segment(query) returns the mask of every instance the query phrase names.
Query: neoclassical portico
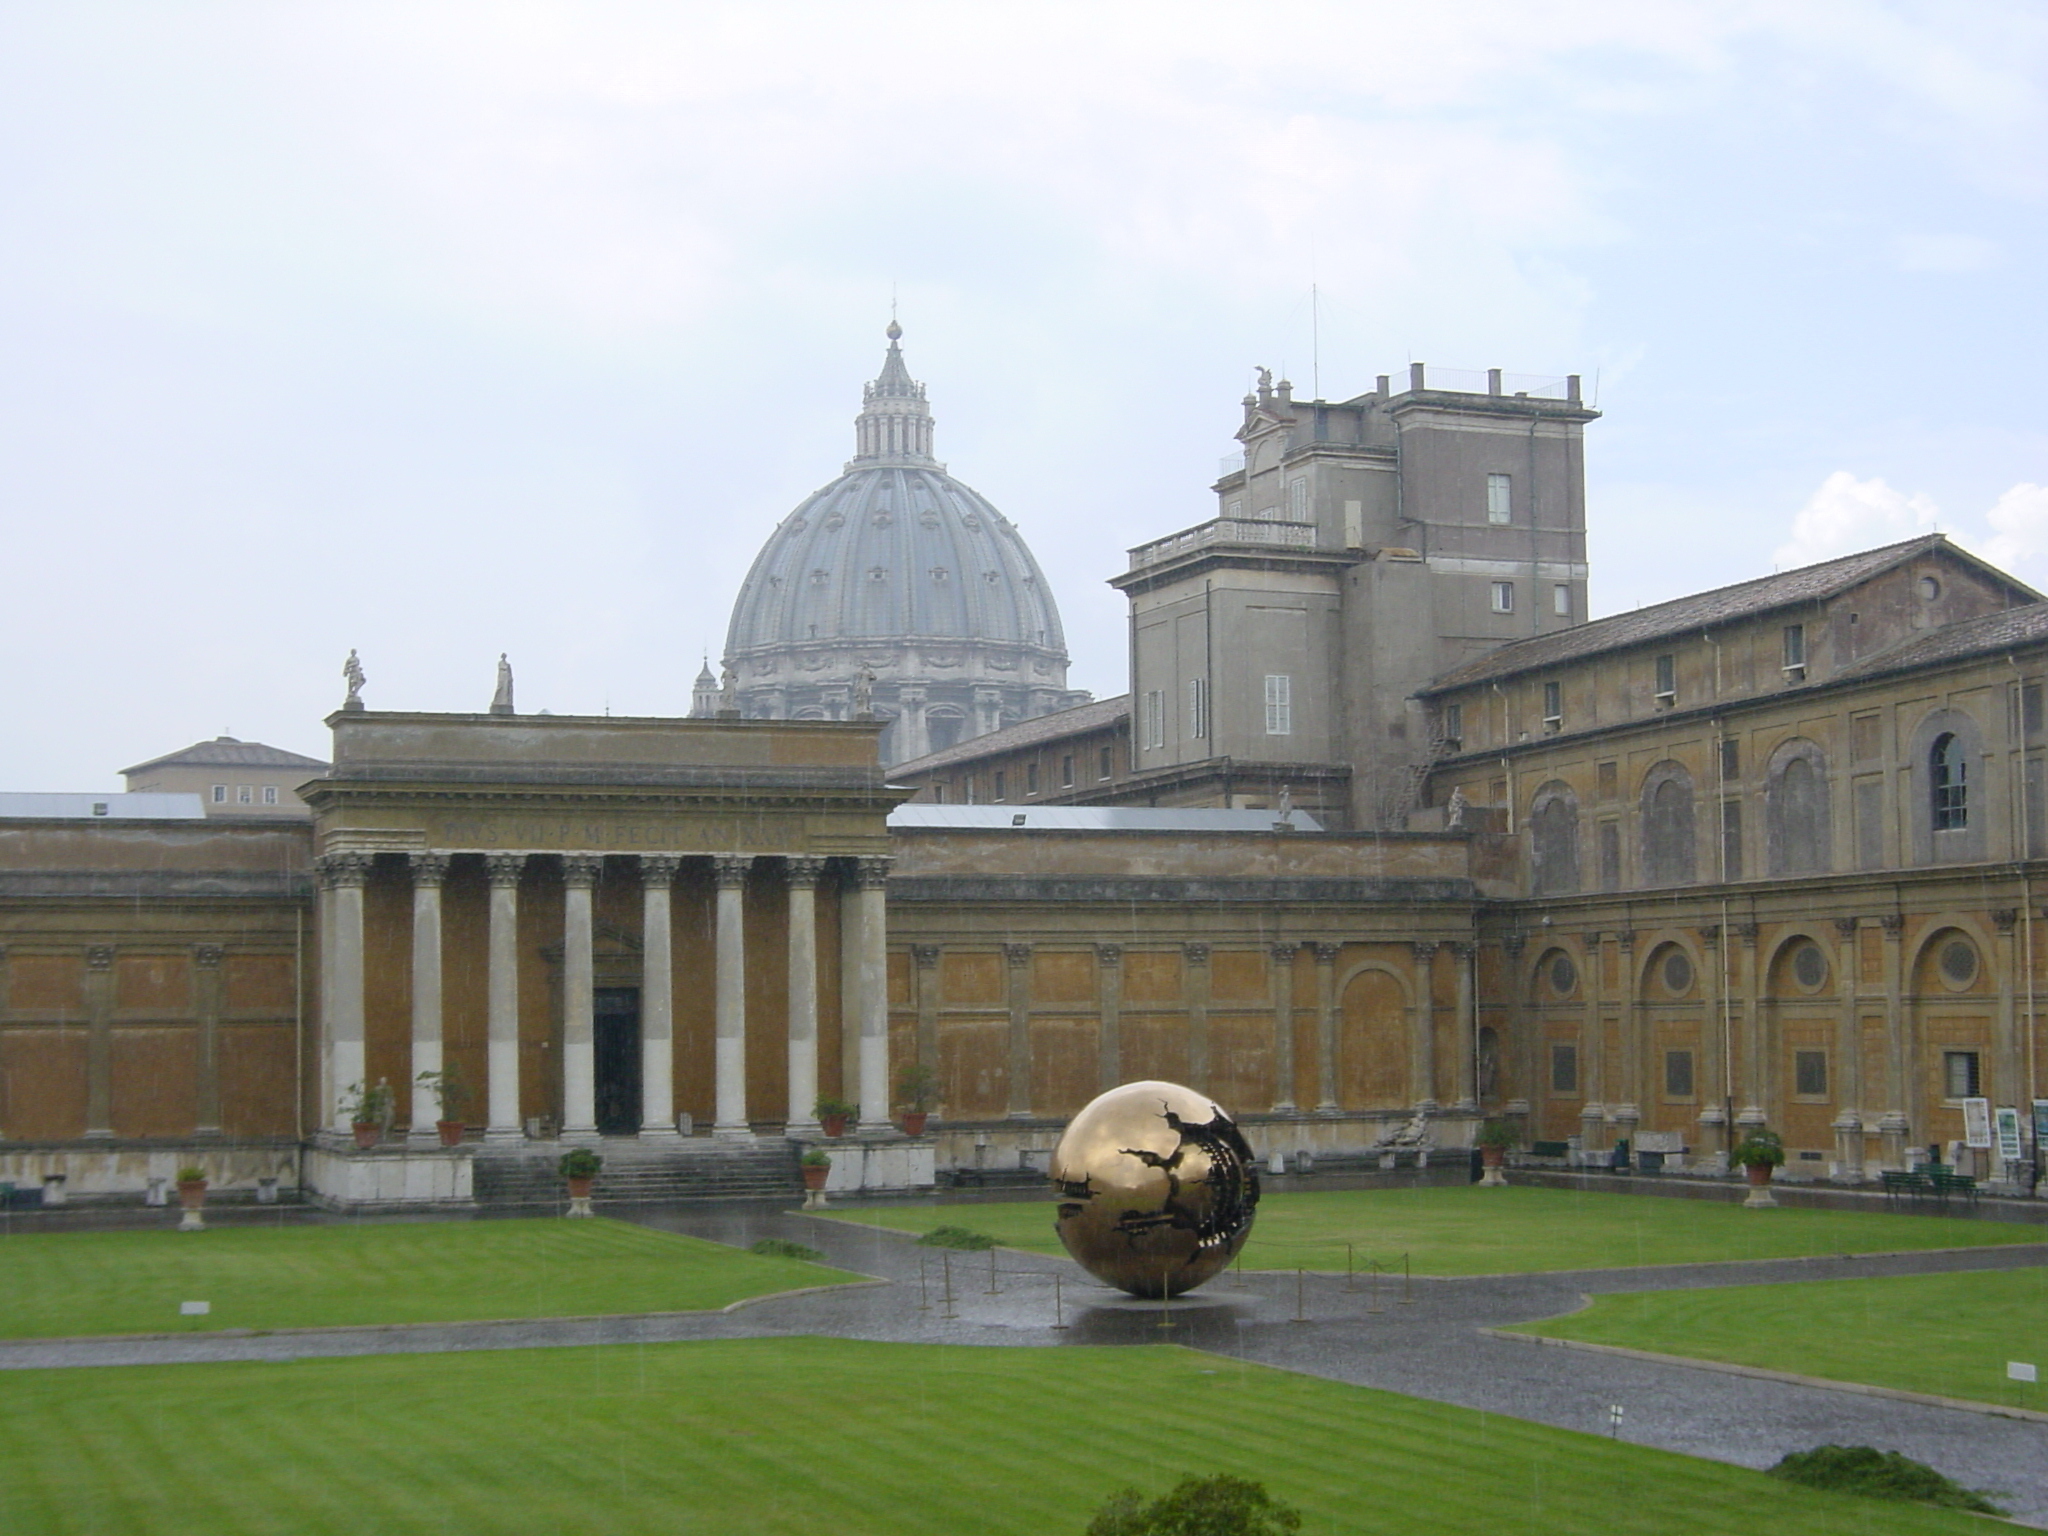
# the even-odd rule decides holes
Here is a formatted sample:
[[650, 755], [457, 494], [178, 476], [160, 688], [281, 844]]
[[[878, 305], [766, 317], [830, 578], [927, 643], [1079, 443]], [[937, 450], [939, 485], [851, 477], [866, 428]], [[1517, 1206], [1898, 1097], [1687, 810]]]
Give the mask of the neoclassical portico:
[[[309, 792], [318, 836], [322, 1121], [346, 1133], [343, 1093], [351, 1083], [387, 1081], [400, 1089], [398, 1114], [425, 1143], [440, 1110], [421, 1074], [453, 1070], [471, 1092], [465, 1118], [495, 1144], [522, 1142], [537, 1119], [571, 1142], [627, 1133], [653, 1141], [676, 1138], [679, 1108], [719, 1137], [748, 1138], [764, 1122], [805, 1131], [820, 1089], [859, 1100], [872, 1122], [887, 1121], [886, 813], [902, 796], [883, 787], [870, 724], [396, 715], [346, 711], [335, 716], [335, 770]], [[837, 1082], [846, 1054], [858, 1065]], [[857, 1040], [850, 1054], [822, 1049]]]

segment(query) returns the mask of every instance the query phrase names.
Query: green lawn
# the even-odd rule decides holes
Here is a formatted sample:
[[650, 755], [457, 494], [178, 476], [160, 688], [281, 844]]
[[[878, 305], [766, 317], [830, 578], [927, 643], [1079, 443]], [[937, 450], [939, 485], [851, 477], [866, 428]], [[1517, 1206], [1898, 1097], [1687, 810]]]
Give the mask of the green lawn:
[[[231, 1328], [271, 1329], [710, 1309], [752, 1296], [854, 1278], [838, 1271], [604, 1219], [573, 1221], [554, 1219], [211, 1229], [15, 1235], [0, 1239], [0, 1337], [10, 1338]], [[181, 1317], [181, 1302], [210, 1302], [206, 1318]]]
[[[1347, 1242], [1361, 1271], [1371, 1259], [1398, 1269], [1406, 1252], [1416, 1273], [1447, 1276], [1793, 1257], [2048, 1241], [2048, 1227], [1889, 1213], [1743, 1209], [1733, 1187], [1725, 1200], [1698, 1200], [1527, 1187], [1497, 1189], [1462, 1186], [1272, 1194], [1263, 1199], [1241, 1263], [1245, 1269], [1345, 1269]], [[1054, 1255], [1063, 1251], [1053, 1230], [1053, 1203], [1039, 1202], [874, 1207], [848, 1213], [840, 1219], [919, 1232], [947, 1223], [987, 1233], [1010, 1247]]]
[[2048, 1376], [2048, 1345], [2039, 1324], [2048, 1303], [2048, 1268], [1823, 1281], [1607, 1296], [1569, 1317], [1528, 1325], [1521, 1331], [2048, 1411], [2048, 1387], [2006, 1380], [2007, 1361], [2034, 1363]]
[[1170, 1347], [1020, 1349], [872, 1344], [801, 1338], [251, 1364], [11, 1372], [0, 1395], [0, 1528], [13, 1536], [515, 1536], [565, 1533], [810, 1536], [829, 1531], [914, 1536], [1080, 1536], [1095, 1505], [1126, 1483], [1156, 1494], [1187, 1473], [1248, 1475], [1305, 1512], [1307, 1535], [1504, 1530], [1523, 1536], [1665, 1536], [1678, 1523], [1699, 1536], [1976, 1532], [1973, 1517], [1803, 1490], [1740, 1468], [1257, 1367]]

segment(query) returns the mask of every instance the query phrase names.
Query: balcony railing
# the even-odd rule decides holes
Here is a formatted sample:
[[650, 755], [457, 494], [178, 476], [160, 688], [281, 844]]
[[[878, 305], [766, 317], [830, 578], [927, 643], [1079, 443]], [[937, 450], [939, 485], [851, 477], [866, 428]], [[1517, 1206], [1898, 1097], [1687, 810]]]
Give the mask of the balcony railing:
[[1135, 569], [1209, 546], [1227, 544], [1309, 549], [1316, 548], [1316, 529], [1315, 524], [1224, 518], [1214, 520], [1134, 548], [1130, 552], [1131, 568]]

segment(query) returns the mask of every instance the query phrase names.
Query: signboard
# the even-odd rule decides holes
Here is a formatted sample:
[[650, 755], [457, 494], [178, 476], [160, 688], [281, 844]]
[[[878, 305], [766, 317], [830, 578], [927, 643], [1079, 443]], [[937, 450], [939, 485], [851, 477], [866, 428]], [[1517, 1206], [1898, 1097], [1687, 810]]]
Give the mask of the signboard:
[[2035, 1099], [2032, 1103], [2034, 1139], [2037, 1147], [2048, 1142], [2048, 1100]]
[[1997, 1109], [1995, 1115], [1997, 1150], [2001, 1162], [2009, 1166], [2020, 1161], [2023, 1155], [2020, 1118], [2016, 1108], [2002, 1106]]
[[1972, 1149], [1989, 1149], [1991, 1145], [1990, 1122], [1990, 1108], [1988, 1099], [1980, 1097], [1964, 1098], [1961, 1102], [1964, 1120], [1965, 1134], [1964, 1141], [1966, 1146]]

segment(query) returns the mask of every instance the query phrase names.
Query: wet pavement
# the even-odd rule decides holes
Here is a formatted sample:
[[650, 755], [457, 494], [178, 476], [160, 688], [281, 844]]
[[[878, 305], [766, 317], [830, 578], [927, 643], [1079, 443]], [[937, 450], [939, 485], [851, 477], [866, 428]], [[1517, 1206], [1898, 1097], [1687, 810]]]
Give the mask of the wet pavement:
[[2048, 1528], [2048, 1423], [1649, 1359], [1536, 1344], [1486, 1330], [1575, 1311], [1589, 1294], [2021, 1267], [2048, 1264], [2048, 1244], [1883, 1255], [1446, 1279], [1231, 1272], [1176, 1303], [1139, 1302], [1091, 1282], [1072, 1262], [1005, 1250], [974, 1254], [922, 1247], [903, 1234], [861, 1224], [857, 1204], [821, 1220], [771, 1205], [735, 1204], [613, 1212], [647, 1225], [745, 1247], [768, 1236], [803, 1242], [872, 1283], [759, 1299], [718, 1312], [606, 1318], [0, 1343], [0, 1369], [551, 1347], [797, 1335], [1007, 1347], [1173, 1343], [1249, 1364], [1280, 1368], [1591, 1433], [1609, 1433], [1611, 1405], [1623, 1407], [1622, 1439], [1757, 1468], [1822, 1443], [1868, 1444], [1901, 1451], [1987, 1493], [2026, 1523]]

